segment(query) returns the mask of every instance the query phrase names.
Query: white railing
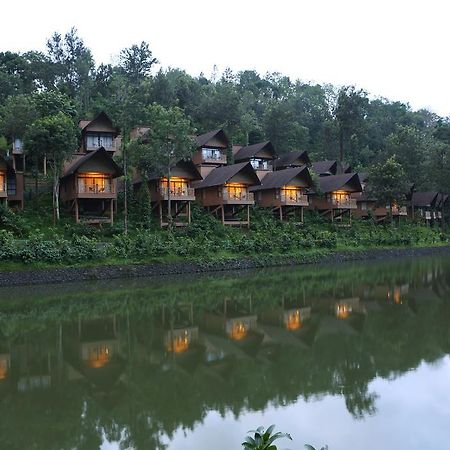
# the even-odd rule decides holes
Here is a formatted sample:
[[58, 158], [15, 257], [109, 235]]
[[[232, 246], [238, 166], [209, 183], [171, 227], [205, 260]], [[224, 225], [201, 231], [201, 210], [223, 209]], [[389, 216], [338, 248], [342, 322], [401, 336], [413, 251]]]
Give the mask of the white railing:
[[254, 200], [254, 194], [246, 191], [235, 192], [230, 192], [226, 189], [223, 189], [222, 194], [223, 199], [227, 201], [246, 202], [253, 202]]
[[85, 185], [79, 185], [78, 188], [78, 193], [81, 194], [107, 194], [114, 193], [114, 188], [112, 183], [106, 183], [105, 185], [101, 186], [97, 185], [93, 186]]
[[227, 162], [227, 158], [226, 155], [221, 153], [222, 154], [216, 155], [203, 155], [202, 153], [202, 161], [205, 163], [225, 163]]
[[[190, 188], [187, 187], [183, 188], [170, 189], [170, 194], [172, 199], [181, 198], [190, 198], [195, 197], [195, 192], [193, 188]], [[166, 200], [168, 200], [168, 197], [169, 191], [167, 187], [161, 187], [160, 190], [161, 196]]]
[[[400, 207], [396, 206], [392, 206], [392, 215], [396, 215], [405, 216], [407, 215], [407, 207], [404, 206]], [[389, 211], [391, 208], [388, 206], [385, 208]]]
[[343, 199], [332, 198], [331, 201], [333, 205], [339, 208], [348, 209], [354, 209], [357, 207], [357, 203], [356, 199], [351, 198]]
[[304, 194], [300, 194], [292, 195], [281, 194], [281, 203], [288, 204], [296, 205], [297, 204], [304, 205], [308, 205], [308, 196]]

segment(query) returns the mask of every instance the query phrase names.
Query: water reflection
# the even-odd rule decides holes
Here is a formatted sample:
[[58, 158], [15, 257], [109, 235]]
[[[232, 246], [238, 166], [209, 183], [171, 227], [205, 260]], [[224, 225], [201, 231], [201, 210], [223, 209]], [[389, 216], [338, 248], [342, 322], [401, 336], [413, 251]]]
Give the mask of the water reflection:
[[[102, 442], [121, 442], [121, 448], [163, 448], [179, 429], [195, 430], [211, 410], [243, 417], [250, 411], [261, 411], [331, 395], [344, 399], [347, 410], [355, 420], [377, 414], [378, 393], [369, 388], [374, 379], [386, 379], [392, 382], [424, 361], [437, 361], [450, 351], [449, 319], [450, 261], [443, 258], [385, 264], [254, 272], [236, 277], [231, 275], [203, 277], [188, 283], [184, 280], [118, 282], [115, 286], [97, 284], [84, 288], [68, 286], [64, 295], [56, 288], [36, 289], [36, 299], [22, 300], [21, 295], [31, 297], [25, 290], [2, 291], [4, 310], [0, 320], [0, 438], [2, 448], [14, 449], [31, 448], [99, 448]], [[195, 431], [187, 437], [195, 442]], [[323, 415], [328, 417], [325, 403]]]

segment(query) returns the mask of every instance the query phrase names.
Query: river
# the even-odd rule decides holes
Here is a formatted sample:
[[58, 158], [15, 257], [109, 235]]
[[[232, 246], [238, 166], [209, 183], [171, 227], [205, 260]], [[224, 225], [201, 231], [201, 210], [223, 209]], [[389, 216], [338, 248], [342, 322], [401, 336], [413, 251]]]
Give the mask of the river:
[[330, 450], [429, 449], [450, 450], [450, 259], [443, 256], [323, 266], [307, 266], [170, 278], [128, 280], [0, 289], [0, 449], [99, 449], [238, 450], [248, 430], [276, 423], [277, 430], [290, 433], [295, 441], [280, 441], [281, 448], [301, 449], [306, 442], [319, 448], [327, 443]]

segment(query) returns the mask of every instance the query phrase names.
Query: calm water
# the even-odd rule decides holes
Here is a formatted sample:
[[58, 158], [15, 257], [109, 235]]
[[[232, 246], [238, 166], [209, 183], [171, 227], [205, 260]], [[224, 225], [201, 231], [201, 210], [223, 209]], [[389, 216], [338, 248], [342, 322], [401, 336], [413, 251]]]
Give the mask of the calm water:
[[217, 274], [190, 279], [141, 280], [0, 290], [0, 449], [102, 449], [237, 450], [248, 429], [276, 423], [278, 429], [292, 433], [295, 442], [281, 444], [297, 450], [307, 442], [317, 446], [328, 444], [331, 450], [429, 449], [450, 450], [450, 259], [434, 258], [314, 268], [283, 269], [223, 275]]

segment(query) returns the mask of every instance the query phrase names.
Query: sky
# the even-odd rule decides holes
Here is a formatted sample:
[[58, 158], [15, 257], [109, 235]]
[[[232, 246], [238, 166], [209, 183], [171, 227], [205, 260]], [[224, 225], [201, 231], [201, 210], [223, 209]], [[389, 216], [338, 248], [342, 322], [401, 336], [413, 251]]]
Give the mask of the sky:
[[45, 50], [46, 39], [55, 31], [65, 33], [74, 25], [93, 54], [97, 64], [113, 62], [122, 48], [146, 41], [164, 69], [170, 66], [184, 69], [193, 76], [202, 72], [209, 77], [215, 64], [220, 72], [228, 67], [234, 70], [254, 69], [261, 73], [278, 72], [303, 81], [341, 85], [354, 85], [367, 91], [372, 95], [409, 103], [414, 109], [427, 108], [443, 116], [450, 116], [450, 60], [448, 56], [450, 4], [448, 0], [231, 0], [219, 2], [215, 0], [145, 0], [108, 1], [26, 0], [4, 1], [0, 5], [3, 19], [0, 28], [0, 51]]

